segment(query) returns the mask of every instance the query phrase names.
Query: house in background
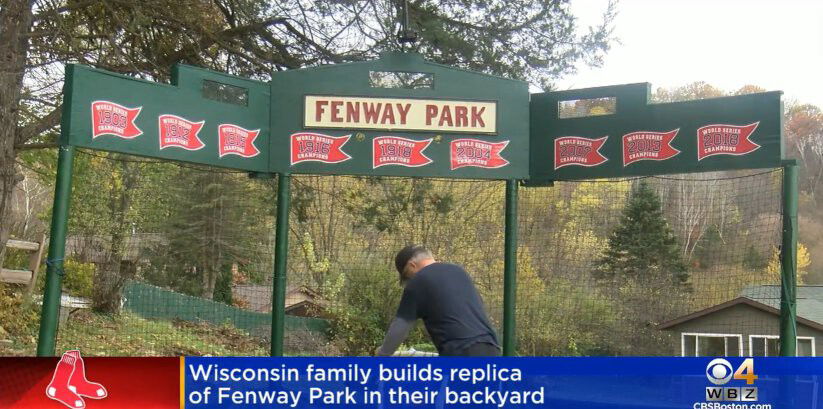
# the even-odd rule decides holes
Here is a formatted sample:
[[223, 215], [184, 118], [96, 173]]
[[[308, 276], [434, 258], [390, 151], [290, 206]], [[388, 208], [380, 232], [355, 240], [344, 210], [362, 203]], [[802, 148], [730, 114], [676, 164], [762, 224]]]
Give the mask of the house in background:
[[[679, 339], [679, 348], [673, 354], [683, 356], [779, 356], [779, 347], [780, 285], [764, 285], [747, 287], [738, 298], [659, 324], [658, 329], [675, 333]], [[823, 344], [823, 286], [797, 286], [797, 356], [815, 356]]]
[[[286, 291], [285, 303], [287, 315], [315, 318], [323, 318], [325, 314], [324, 302], [320, 296], [314, 291], [304, 286], [289, 286]], [[272, 311], [272, 285], [248, 285], [244, 284], [233, 286], [232, 293], [233, 300], [244, 308], [257, 312], [268, 313]]]

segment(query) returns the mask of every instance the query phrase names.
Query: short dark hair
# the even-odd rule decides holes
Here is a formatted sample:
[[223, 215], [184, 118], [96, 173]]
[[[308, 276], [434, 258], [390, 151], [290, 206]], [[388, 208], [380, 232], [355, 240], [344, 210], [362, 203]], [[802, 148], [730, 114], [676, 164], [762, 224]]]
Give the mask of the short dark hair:
[[395, 258], [395, 266], [400, 276], [400, 280], [403, 281], [402, 273], [404, 268], [409, 261], [415, 257], [421, 254], [430, 254], [430, 251], [422, 245], [407, 245], [402, 249], [398, 252]]

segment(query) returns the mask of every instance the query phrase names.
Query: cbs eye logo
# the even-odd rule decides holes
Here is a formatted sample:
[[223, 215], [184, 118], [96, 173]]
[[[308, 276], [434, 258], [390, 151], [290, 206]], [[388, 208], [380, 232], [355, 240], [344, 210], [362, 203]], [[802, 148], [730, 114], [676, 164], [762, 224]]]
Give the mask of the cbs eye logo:
[[716, 385], [723, 385], [727, 383], [731, 380], [733, 372], [732, 366], [727, 360], [720, 358], [709, 361], [706, 370], [706, 376], [710, 382]]
[[754, 372], [753, 359], [749, 358], [745, 359], [735, 372], [732, 366], [726, 359], [718, 358], [709, 362], [706, 369], [706, 375], [709, 381], [716, 385], [724, 385], [733, 379], [738, 380], [745, 380], [747, 385], [752, 385], [758, 377]]

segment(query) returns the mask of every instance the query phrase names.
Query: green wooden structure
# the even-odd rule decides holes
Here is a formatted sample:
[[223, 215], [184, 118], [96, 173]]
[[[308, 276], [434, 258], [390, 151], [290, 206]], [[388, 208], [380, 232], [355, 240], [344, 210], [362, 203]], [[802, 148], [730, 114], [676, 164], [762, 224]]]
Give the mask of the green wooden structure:
[[[531, 103], [531, 134], [532, 138], [530, 184], [538, 184], [556, 180], [571, 180], [716, 171], [721, 170], [766, 168], [780, 167], [783, 154], [781, 92], [771, 92], [671, 103], [649, 103], [650, 83], [633, 84], [534, 94]], [[601, 103], [610, 99], [613, 112], [600, 115], [562, 118], [559, 105], [567, 101], [578, 101], [578, 107]]]
[[[529, 95], [527, 83], [430, 63], [413, 53], [389, 53], [374, 61], [309, 68], [274, 73], [267, 83], [182, 65], [174, 67], [171, 85], [149, 82], [77, 65], [67, 66], [64, 104], [47, 275], [37, 355], [54, 355], [74, 146], [248, 171], [251, 177], [278, 177], [271, 353], [274, 357], [283, 354], [290, 174], [334, 174], [505, 180], [506, 184], [503, 349], [505, 355], [516, 355], [515, 321], [517, 226], [517, 194], [520, 185], [547, 185], [553, 181], [784, 166], [783, 304], [782, 352], [794, 352], [794, 278], [796, 271], [796, 164], [783, 162], [780, 92], [669, 104], [648, 104], [648, 83]], [[575, 100], [583, 108], [588, 100], [604, 99], [614, 101], [614, 110], [606, 115], [566, 118], [561, 115], [563, 101]]]

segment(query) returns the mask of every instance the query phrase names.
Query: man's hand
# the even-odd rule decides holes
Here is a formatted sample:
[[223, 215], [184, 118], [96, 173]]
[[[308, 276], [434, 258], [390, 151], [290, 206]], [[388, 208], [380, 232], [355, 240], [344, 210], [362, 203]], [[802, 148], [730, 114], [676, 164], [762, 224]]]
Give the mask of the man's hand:
[[383, 348], [383, 346], [381, 345], [375, 349], [374, 354], [373, 356], [378, 357], [382, 357], [393, 356], [393, 354], [386, 354], [382, 352]]

